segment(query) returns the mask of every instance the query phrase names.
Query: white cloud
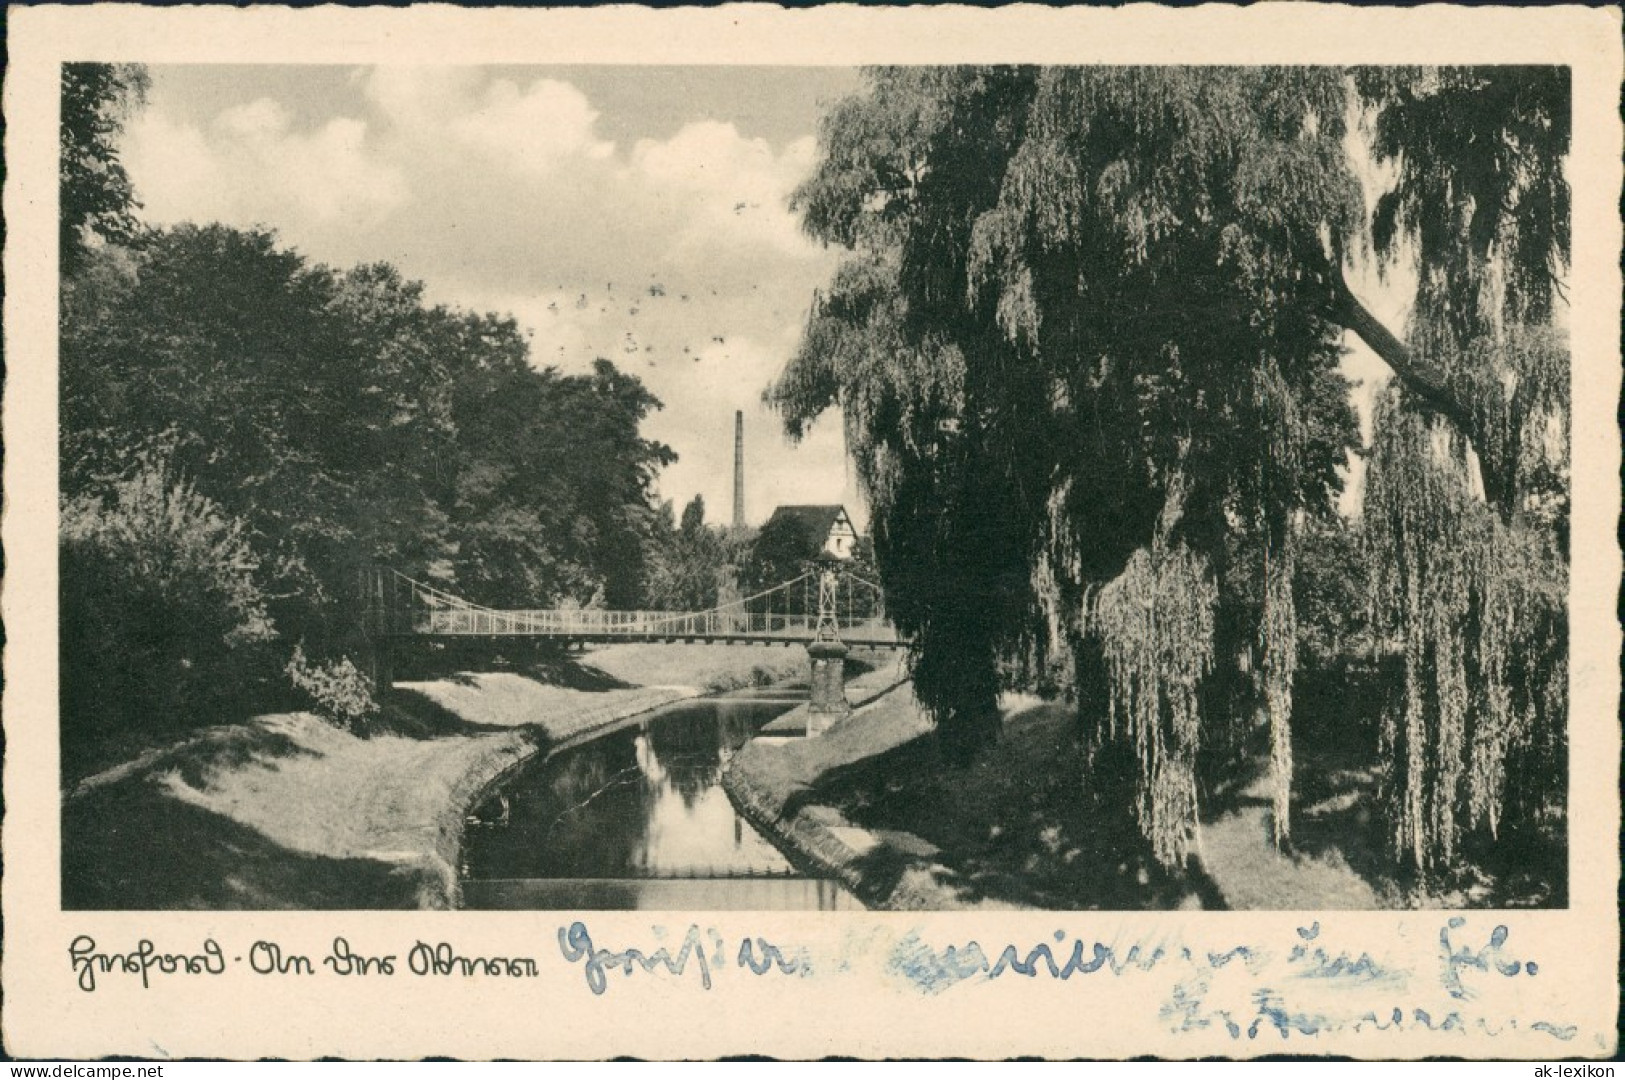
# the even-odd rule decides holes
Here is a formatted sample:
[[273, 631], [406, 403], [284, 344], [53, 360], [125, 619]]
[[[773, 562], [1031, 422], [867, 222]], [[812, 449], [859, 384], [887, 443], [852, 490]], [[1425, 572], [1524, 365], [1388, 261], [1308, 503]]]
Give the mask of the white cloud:
[[667, 141], [641, 140], [631, 154], [631, 168], [647, 186], [684, 200], [688, 211], [674, 250], [686, 256], [709, 245], [719, 235], [743, 244], [758, 243], [793, 257], [804, 258], [817, 254], [817, 248], [802, 236], [787, 203], [794, 188], [811, 168], [813, 154], [811, 137], [795, 142], [778, 154], [764, 140], [743, 138], [732, 124], [708, 121], [686, 125]]
[[261, 98], [249, 104], [227, 109], [218, 116], [215, 124], [219, 130], [231, 136], [249, 141], [255, 141], [270, 137], [279, 137], [285, 134], [289, 125], [289, 114], [285, 108], [272, 100]]
[[477, 94], [484, 80], [478, 68], [439, 66], [386, 66], [358, 69], [356, 79], [361, 83], [364, 97], [392, 122], [403, 127], [438, 127], [466, 109], [466, 103]]
[[595, 135], [598, 114], [581, 92], [566, 82], [539, 78], [524, 88], [507, 78], [484, 82], [476, 70], [464, 68], [375, 68], [363, 76], [364, 93], [402, 145], [411, 144], [417, 154], [446, 155], [480, 167], [521, 174], [543, 174], [569, 165], [573, 159], [606, 160], [615, 153], [614, 144]]
[[144, 217], [157, 222], [225, 220], [240, 220], [231, 204], [235, 185], [223, 180], [223, 168], [215, 147], [199, 128], [171, 121], [165, 114], [154, 109], [143, 114], [128, 126], [121, 154], [142, 202]]
[[263, 99], [220, 112], [206, 128], [173, 121], [158, 109], [145, 113], [132, 124], [124, 156], [150, 217], [159, 220], [222, 220], [237, 224], [291, 224], [300, 232], [344, 222], [351, 227], [376, 225], [409, 202], [410, 195], [402, 170], [377, 154], [364, 120], [336, 117], [313, 130], [296, 130], [286, 109], [274, 101]]
[[590, 160], [607, 160], [615, 151], [614, 143], [598, 139], [593, 132], [597, 115], [580, 92], [566, 83], [542, 79], [523, 92], [512, 82], [501, 80], [492, 84], [475, 110], [457, 119], [451, 129], [464, 144], [520, 171], [542, 173], [577, 155]]

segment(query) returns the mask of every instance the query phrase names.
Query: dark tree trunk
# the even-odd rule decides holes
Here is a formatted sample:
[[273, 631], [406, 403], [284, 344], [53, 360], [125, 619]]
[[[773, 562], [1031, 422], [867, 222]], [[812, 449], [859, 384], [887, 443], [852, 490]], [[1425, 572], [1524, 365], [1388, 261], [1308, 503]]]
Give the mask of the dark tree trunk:
[[1336, 285], [1337, 295], [1332, 314], [1334, 320], [1361, 338], [1395, 373], [1402, 383], [1427, 405], [1447, 418], [1472, 439], [1475, 435], [1471, 409], [1458, 396], [1444, 373], [1417, 356], [1377, 319], [1351, 291], [1339, 268]]
[[1103, 648], [1097, 636], [1089, 635], [1078, 640], [1074, 646], [1074, 673], [1077, 701], [1074, 732], [1080, 745], [1087, 745], [1106, 723], [1110, 707], [1110, 686]]
[[936, 733], [938, 751], [945, 763], [957, 767], [969, 766], [980, 753], [998, 743], [1002, 720], [995, 700], [955, 708], [950, 715], [939, 720]]
[[1510, 522], [1515, 502], [1510, 464], [1498, 465], [1496, 456], [1487, 453], [1482, 441], [1485, 436], [1475, 420], [1472, 406], [1451, 383], [1445, 373], [1419, 357], [1393, 334], [1352, 292], [1339, 265], [1334, 283], [1335, 295], [1330, 318], [1358, 336], [1391, 368], [1401, 383], [1424, 404], [1451, 422], [1474, 448], [1479, 465], [1481, 482], [1488, 503], [1505, 522]]

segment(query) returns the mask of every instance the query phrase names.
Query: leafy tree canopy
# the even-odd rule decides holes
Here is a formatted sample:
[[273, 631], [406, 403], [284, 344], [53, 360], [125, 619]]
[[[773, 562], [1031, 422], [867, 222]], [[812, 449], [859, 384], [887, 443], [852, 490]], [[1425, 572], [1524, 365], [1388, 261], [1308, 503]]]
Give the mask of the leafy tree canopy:
[[704, 525], [704, 499], [697, 494], [683, 509], [679, 523], [673, 524], [670, 502], [663, 504], [650, 555], [646, 599], [649, 609], [669, 611], [700, 611], [715, 607], [719, 600], [719, 589], [730, 566], [731, 552], [722, 532]]
[[69, 63], [62, 65], [59, 179], [60, 191], [59, 233], [61, 269], [66, 276], [75, 272], [81, 263], [90, 236], [115, 242], [127, 239], [136, 232], [135, 210], [138, 206], [128, 175], [119, 160], [117, 138], [132, 110], [144, 103], [150, 81], [144, 66], [137, 64]]

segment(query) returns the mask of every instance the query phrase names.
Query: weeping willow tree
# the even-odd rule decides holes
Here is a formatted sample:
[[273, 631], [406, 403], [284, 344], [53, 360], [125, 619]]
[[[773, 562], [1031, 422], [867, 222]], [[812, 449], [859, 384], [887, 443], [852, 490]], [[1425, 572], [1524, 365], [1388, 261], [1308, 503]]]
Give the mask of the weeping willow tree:
[[1357, 77], [1362, 98], [1375, 110], [1373, 152], [1396, 170], [1396, 182], [1377, 204], [1373, 227], [1378, 250], [1389, 262], [1413, 258], [1420, 279], [1407, 350], [1435, 375], [1432, 388], [1401, 387], [1381, 401], [1365, 501], [1375, 622], [1404, 657], [1404, 693], [1382, 728], [1392, 759], [1388, 785], [1394, 846], [1426, 879], [1459, 867], [1464, 841], [1475, 835], [1500, 836], [1510, 810], [1521, 823], [1561, 802], [1567, 706], [1569, 354], [1560, 314], [1569, 250], [1569, 191], [1562, 172], [1569, 145], [1569, 83], [1566, 69], [1456, 69], [1366, 72]]
[[[1292, 687], [1298, 657], [1293, 591], [1297, 536], [1307, 518], [1333, 516], [1348, 451], [1358, 444], [1348, 385], [1336, 369], [1344, 331], [1354, 331], [1390, 363], [1416, 407], [1478, 445], [1482, 419], [1433, 355], [1403, 344], [1349, 289], [1343, 266], [1363, 257], [1372, 222], [1349, 150], [1362, 108], [1407, 162], [1438, 157], [1439, 118], [1395, 117], [1432, 73], [1355, 73], [1323, 68], [913, 68], [869, 71], [865, 91], [831, 108], [820, 134], [821, 163], [794, 198], [809, 234], [848, 253], [814, 307], [800, 348], [769, 395], [796, 436], [823, 410], [838, 406], [872, 512], [877, 557], [893, 618], [915, 640], [916, 693], [933, 712], [948, 757], [964, 761], [997, 732], [996, 692], [1014, 664], [1057, 673], [1079, 698], [1080, 734], [1088, 746], [1131, 745], [1139, 768], [1137, 818], [1159, 860], [1177, 866], [1186, 856], [1203, 786], [1196, 761], [1204, 739], [1262, 716], [1268, 725], [1276, 839], [1286, 841], [1291, 823]], [[1379, 242], [1392, 255], [1432, 219], [1405, 199], [1378, 208]]]

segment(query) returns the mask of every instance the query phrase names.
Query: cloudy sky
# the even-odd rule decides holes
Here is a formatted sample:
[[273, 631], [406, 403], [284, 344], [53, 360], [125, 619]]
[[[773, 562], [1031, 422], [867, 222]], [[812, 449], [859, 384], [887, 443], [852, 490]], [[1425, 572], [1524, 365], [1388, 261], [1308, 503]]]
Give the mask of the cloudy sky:
[[644, 428], [681, 455], [660, 479], [660, 494], [681, 504], [701, 493], [712, 523], [731, 515], [733, 410], [745, 410], [747, 519], [759, 525], [778, 503], [843, 501], [858, 511], [837, 417], [828, 414], [800, 446], [791, 446], [759, 399], [796, 344], [815, 288], [827, 281], [837, 257], [802, 236], [787, 198], [815, 161], [815, 130], [821, 107], [858, 87], [855, 71], [830, 68], [385, 68], [196, 66], [153, 66], [150, 101], [126, 131], [124, 156], [149, 222], [209, 221], [267, 226], [313, 260], [341, 267], [385, 259], [424, 283], [432, 300], [512, 314], [531, 335], [534, 361], [574, 373], [601, 355], [640, 377], [665, 406]]

